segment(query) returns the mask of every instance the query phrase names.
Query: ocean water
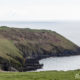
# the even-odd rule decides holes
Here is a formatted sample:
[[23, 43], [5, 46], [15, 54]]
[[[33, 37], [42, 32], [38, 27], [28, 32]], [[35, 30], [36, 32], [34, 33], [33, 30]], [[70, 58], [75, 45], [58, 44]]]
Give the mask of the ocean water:
[[49, 70], [55, 70], [59, 71], [62, 70], [62, 71], [75, 70], [80, 69], [80, 54], [79, 56], [75, 56], [65, 57], [54, 57], [53, 59], [53, 57], [40, 60], [40, 63], [43, 64], [43, 68], [41, 69], [36, 70], [38, 71], [49, 71], [47, 70], [51, 71]]

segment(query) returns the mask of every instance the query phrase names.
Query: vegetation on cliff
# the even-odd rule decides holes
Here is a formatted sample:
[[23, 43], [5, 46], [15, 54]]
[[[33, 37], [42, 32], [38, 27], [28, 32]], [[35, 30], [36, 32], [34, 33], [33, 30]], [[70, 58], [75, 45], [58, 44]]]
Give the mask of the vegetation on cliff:
[[33, 62], [32, 61], [28, 64], [27, 64], [31, 59], [34, 60], [34, 58], [36, 63], [35, 63], [32, 65], [36, 67], [35, 64], [37, 65], [39, 64], [36, 60], [48, 57], [55, 56], [65, 56], [76, 55], [80, 54], [79, 51], [79, 47], [73, 43], [57, 33], [53, 31], [49, 30], [38, 30], [34, 29], [22, 28], [11, 28], [4, 26], [2, 27], [0, 27], [0, 68], [3, 70], [10, 70], [27, 71], [29, 66], [29, 69], [32, 66], [30, 66]]

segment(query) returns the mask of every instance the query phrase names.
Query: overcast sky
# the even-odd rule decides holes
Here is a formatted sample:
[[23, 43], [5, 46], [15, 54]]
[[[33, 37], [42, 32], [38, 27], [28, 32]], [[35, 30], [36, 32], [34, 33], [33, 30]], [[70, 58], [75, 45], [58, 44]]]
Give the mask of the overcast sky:
[[4, 20], [3, 21], [9, 20], [8, 21], [12, 20], [13, 21], [49, 21], [64, 20], [80, 20], [80, 0], [0, 0], [0, 21]]

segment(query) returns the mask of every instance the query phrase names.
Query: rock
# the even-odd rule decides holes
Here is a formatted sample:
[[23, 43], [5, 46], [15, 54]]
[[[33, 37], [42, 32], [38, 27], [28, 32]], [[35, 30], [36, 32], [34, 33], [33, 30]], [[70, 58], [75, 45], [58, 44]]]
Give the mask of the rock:
[[18, 72], [18, 70], [13, 67], [10, 67], [9, 71]]
[[34, 58], [29, 58], [31, 59], [26, 59], [26, 61], [25, 65], [23, 69], [23, 71], [29, 71], [38, 69], [42, 68], [43, 64], [41, 64], [38, 62], [40, 61]]

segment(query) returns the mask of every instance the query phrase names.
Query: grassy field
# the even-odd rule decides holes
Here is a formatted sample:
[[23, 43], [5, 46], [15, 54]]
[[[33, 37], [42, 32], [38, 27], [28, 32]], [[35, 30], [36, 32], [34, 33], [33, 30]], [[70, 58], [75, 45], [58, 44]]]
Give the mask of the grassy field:
[[[68, 72], [60, 71], [53, 71], [39, 72], [0, 72], [0, 80], [80, 80], [80, 75], [79, 77], [80, 71], [76, 70], [78, 71], [66, 71]], [[76, 77], [76, 78], [75, 79], [75, 77]]]

